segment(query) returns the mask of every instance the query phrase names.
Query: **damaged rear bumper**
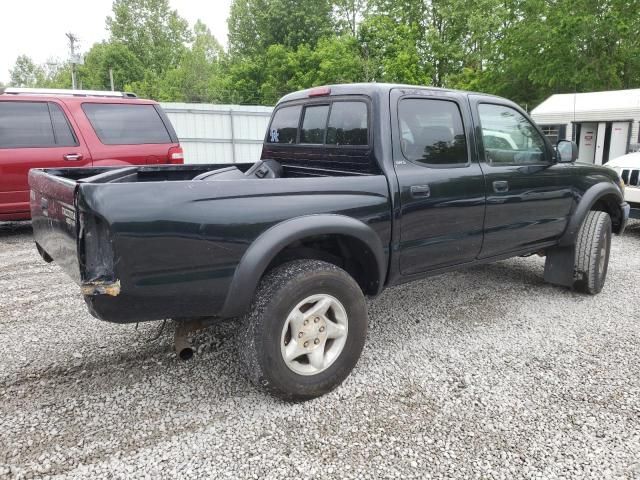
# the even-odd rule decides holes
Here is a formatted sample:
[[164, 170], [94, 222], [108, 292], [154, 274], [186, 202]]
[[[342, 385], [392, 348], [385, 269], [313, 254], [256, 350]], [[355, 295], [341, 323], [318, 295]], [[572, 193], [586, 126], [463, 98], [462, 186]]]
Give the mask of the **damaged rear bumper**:
[[121, 291], [120, 280], [114, 281], [105, 281], [83, 282], [81, 285], [81, 290], [83, 295], [88, 296], [102, 295], [106, 295], [114, 297], [119, 295]]

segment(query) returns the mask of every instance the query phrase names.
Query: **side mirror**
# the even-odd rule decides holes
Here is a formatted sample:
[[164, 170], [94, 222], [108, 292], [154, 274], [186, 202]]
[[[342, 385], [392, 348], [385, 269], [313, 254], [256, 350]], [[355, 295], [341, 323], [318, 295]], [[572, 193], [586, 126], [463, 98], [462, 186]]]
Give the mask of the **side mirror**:
[[566, 140], [561, 140], [556, 144], [557, 160], [560, 163], [572, 163], [576, 161], [578, 157], [578, 148], [576, 143], [572, 141]]

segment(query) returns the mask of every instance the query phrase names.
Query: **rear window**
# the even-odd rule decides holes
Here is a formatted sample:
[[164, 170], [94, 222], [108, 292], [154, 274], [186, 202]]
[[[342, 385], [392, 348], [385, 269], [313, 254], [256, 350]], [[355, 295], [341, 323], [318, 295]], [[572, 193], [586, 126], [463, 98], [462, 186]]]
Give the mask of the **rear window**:
[[368, 120], [367, 105], [363, 102], [346, 102], [334, 102], [332, 106], [327, 133], [327, 144], [344, 145], [368, 145]]
[[308, 144], [324, 144], [327, 118], [329, 110], [329, 105], [320, 105], [316, 106], [310, 106], [306, 107], [301, 131], [300, 142]]
[[158, 113], [153, 105], [130, 104], [112, 104], [84, 103], [82, 107], [97, 135], [103, 144], [114, 145], [157, 144], [172, 143], [168, 131]]
[[[352, 101], [336, 100], [330, 104], [310, 105], [304, 106], [298, 105], [279, 108], [274, 114], [267, 137], [267, 143], [276, 144], [293, 144], [297, 143], [309, 145], [368, 146], [368, 111], [367, 104], [362, 101]], [[303, 118], [298, 138], [298, 130], [301, 114]]]
[[279, 108], [274, 114], [267, 140], [268, 143], [293, 144], [297, 142], [297, 133], [301, 108], [301, 106]]

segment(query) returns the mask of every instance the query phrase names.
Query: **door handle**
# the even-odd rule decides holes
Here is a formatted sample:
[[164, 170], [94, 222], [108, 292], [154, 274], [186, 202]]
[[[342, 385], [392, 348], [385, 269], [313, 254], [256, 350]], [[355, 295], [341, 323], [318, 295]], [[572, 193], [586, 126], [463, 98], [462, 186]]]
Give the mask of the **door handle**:
[[509, 185], [507, 181], [494, 181], [493, 184], [493, 188], [495, 193], [504, 193], [509, 191]]
[[412, 197], [417, 198], [428, 198], [430, 195], [430, 186], [428, 185], [415, 185], [410, 187], [410, 192]]
[[82, 154], [65, 154], [63, 158], [68, 161], [77, 161], [82, 160], [83, 156]]

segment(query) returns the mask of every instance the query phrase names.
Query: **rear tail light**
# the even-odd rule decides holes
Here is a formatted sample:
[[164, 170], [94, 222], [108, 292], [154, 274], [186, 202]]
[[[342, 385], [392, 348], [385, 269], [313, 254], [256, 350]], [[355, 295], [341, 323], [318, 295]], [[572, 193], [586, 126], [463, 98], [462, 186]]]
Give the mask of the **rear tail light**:
[[179, 147], [171, 147], [169, 150], [168, 155], [169, 163], [172, 164], [183, 164], [184, 162], [184, 156], [182, 147], [178, 146]]

